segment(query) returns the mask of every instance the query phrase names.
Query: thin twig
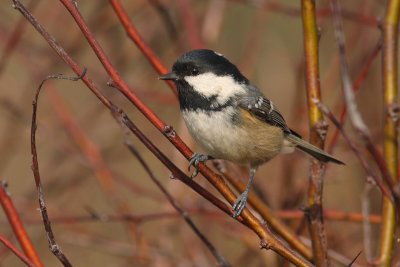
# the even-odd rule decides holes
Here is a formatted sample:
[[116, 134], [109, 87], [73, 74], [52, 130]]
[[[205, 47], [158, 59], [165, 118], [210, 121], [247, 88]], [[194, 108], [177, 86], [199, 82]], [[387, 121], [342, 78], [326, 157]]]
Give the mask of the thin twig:
[[[340, 266], [347, 266], [352, 260], [352, 259], [345, 256], [342, 255], [344, 254], [339, 253], [336, 251], [332, 249], [328, 249], [327, 253], [331, 260], [335, 262], [336, 263], [340, 264]], [[307, 244], [311, 245], [311, 240], [302, 236], [301, 237], [302, 241]], [[362, 267], [359, 265], [354, 263], [352, 267]], [[318, 267], [318, 265], [315, 266]], [[335, 264], [334, 266], [336, 266]]]
[[342, 124], [333, 114], [326, 105], [319, 101], [320, 100], [315, 99], [314, 101], [320, 110], [331, 120], [338, 130], [342, 135], [346, 142], [350, 147], [360, 162], [365, 171], [367, 175], [367, 182], [372, 182], [369, 178], [373, 179], [373, 183], [375, 183], [383, 194], [391, 199], [392, 199], [392, 194], [385, 185], [382, 180], [380, 176], [378, 176], [372, 168], [371, 165], [365, 157], [362, 152], [350, 138], [347, 133], [344, 129]]
[[[0, 74], [2, 73], [7, 63], [21, 39], [22, 35], [24, 32], [27, 25], [27, 20], [21, 17], [19, 21], [16, 24], [13, 30], [11, 35], [5, 43], [4, 47], [1, 52], [0, 61]], [[28, 4], [28, 10], [32, 10], [36, 9], [37, 5], [40, 1], [30, 1]]]
[[[100, 213], [91, 209], [88, 215], [68, 215], [58, 216], [56, 215], [52, 216], [52, 222], [59, 224], [67, 224], [78, 223], [93, 222], [97, 221], [102, 222], [127, 221], [139, 224], [156, 220], [177, 218], [181, 215], [175, 212], [164, 212], [140, 214], [124, 213], [112, 214]], [[349, 212], [325, 209], [324, 212], [324, 216], [327, 220], [348, 222], [352, 223], [357, 222], [362, 222], [366, 221], [372, 224], [380, 224], [382, 220], [381, 216], [377, 214], [373, 214], [354, 212]], [[304, 212], [300, 210], [277, 210], [275, 212], [277, 216], [283, 220], [300, 220], [304, 218]], [[187, 210], [190, 214], [198, 216], [203, 216], [218, 219], [223, 219], [221, 212], [213, 211], [201, 208], [199, 209], [191, 209]], [[34, 218], [25, 218], [24, 222], [28, 224], [33, 224], [42, 223], [42, 221]]]
[[354, 258], [347, 266], [347, 267], [351, 267], [354, 266], [355, 261], [357, 260], [360, 255], [361, 255], [362, 251], [360, 251]]
[[[139, 214], [127, 213], [120, 213], [114, 214], [100, 213], [92, 209], [87, 208], [89, 214], [81, 215], [56, 215], [52, 216], [52, 223], [61, 224], [85, 223], [88, 222], [115, 222], [124, 221], [131, 222], [137, 224], [142, 224], [147, 222], [151, 222], [155, 220], [159, 220], [177, 218], [180, 216], [178, 212], [159, 212]], [[213, 211], [205, 209], [190, 209], [187, 211], [191, 214], [198, 216], [203, 216], [211, 218], [226, 219], [221, 212], [217, 211]], [[42, 223], [42, 221], [35, 218], [27, 218], [23, 221], [28, 224], [33, 224]]]
[[[155, 175], [148, 165], [129, 139], [129, 137], [125, 135], [125, 144], [128, 148], [132, 155], [134, 155], [139, 162], [145, 170], [151, 179], [165, 196], [170, 203], [175, 209], [182, 217], [188, 225], [206, 246], [211, 253], [217, 261], [219, 266], [227, 267], [231, 266], [231, 265], [208, 239], [195, 224], [186, 211], [179, 205], [175, 199], [166, 189]], [[121, 124], [122, 128], [125, 125]]]
[[[328, 209], [324, 209], [324, 219], [329, 220], [335, 221], [334, 220], [350, 222], [360, 222], [367, 221], [374, 224], [381, 224], [382, 220], [381, 216], [377, 214], [368, 214], [367, 213], [365, 217], [364, 214], [357, 212], [348, 212]], [[279, 210], [275, 212], [280, 218], [285, 219], [302, 219], [304, 216], [304, 212], [300, 210]]]
[[[382, 48], [382, 41], [380, 38], [378, 42], [369, 56], [367, 61], [365, 65], [361, 71], [359, 75], [353, 84], [352, 88], [354, 92], [356, 92], [360, 89], [362, 84], [365, 80], [368, 74], [373, 62], [374, 62]], [[338, 140], [338, 139], [340, 132], [340, 130], [338, 126], [334, 131], [332, 138], [328, 147], [327, 150], [328, 153], [332, 153], [333, 150]], [[341, 109], [339, 117], [339, 120], [341, 127], [344, 125], [345, 120], [347, 116], [347, 108], [345, 104], [344, 104]]]
[[44, 226], [47, 236], [49, 247], [52, 252], [59, 260], [64, 266], [68, 267], [73, 266], [68, 259], [62, 251], [60, 246], [56, 242], [54, 234], [51, 227], [51, 223], [48, 215], [47, 210], [45, 203], [44, 196], [39, 169], [38, 159], [36, 147], [36, 131], [37, 127], [36, 118], [39, 95], [42, 88], [45, 82], [50, 79], [60, 79], [73, 81], [77, 81], [81, 79], [86, 74], [86, 69], [84, 69], [80, 76], [74, 77], [66, 77], [60, 74], [47, 76], [40, 84], [37, 90], [32, 104], [33, 108], [31, 130], [31, 142], [32, 164], [32, 168], [38, 193], [39, 202], [39, 206], [43, 221]]
[[[29, 267], [38, 267], [40, 266], [35, 264], [17, 248], [9, 241], [4, 237], [1, 234], [0, 236], [0, 242], [2, 243], [10, 250], [23, 262]], [[39, 265], [42, 266], [44, 265]]]
[[351, 79], [350, 79], [348, 67], [345, 56], [345, 42], [343, 30], [341, 21], [339, 5], [335, 0], [331, 0], [332, 9], [334, 9], [334, 16], [333, 16], [335, 27], [335, 34], [339, 48], [339, 56], [341, 69], [341, 75], [344, 93], [348, 110], [349, 110], [349, 116], [355, 128], [362, 133], [369, 135], [369, 130], [363, 120], [361, 115], [358, 111], [357, 105], [356, 105], [354, 93], [353, 94]]

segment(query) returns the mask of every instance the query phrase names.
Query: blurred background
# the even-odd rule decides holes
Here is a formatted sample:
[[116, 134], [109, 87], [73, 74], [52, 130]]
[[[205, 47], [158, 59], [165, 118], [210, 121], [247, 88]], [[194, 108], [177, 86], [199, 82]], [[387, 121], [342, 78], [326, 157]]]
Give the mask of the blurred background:
[[[124, 144], [124, 134], [109, 112], [82, 82], [53, 80], [46, 83], [39, 101], [37, 143], [40, 168], [47, 207], [58, 243], [75, 266], [216, 266], [215, 260], [203, 244], [171, 206]], [[242, 72], [278, 106], [289, 126], [308, 140], [309, 132], [305, 93], [303, 40], [300, 1], [259, 1], [217, 0], [201, 1], [179, 0], [121, 1], [140, 34], [169, 69], [181, 53], [194, 48], [206, 47], [222, 53], [240, 68]], [[46, 266], [61, 266], [49, 250], [38, 207], [37, 193], [31, 169], [30, 130], [33, 97], [42, 79], [51, 74], [74, 75], [31, 25], [13, 8], [11, 1], [2, 1], [0, 11], [0, 179], [8, 182], [8, 188], [31, 238]], [[200, 151], [188, 134], [180, 115], [178, 102], [166, 84], [157, 79], [158, 75], [126, 34], [108, 1], [78, 1], [78, 7], [90, 28], [116, 68], [138, 96], [167, 123], [171, 125], [193, 150]], [[383, 127], [381, 68], [380, 54], [373, 56], [381, 35], [378, 24], [384, 13], [386, 1], [355, 0], [342, 2], [347, 48], [347, 57], [353, 82], [358, 81], [357, 103], [377, 145], [381, 150]], [[285, 262], [273, 252], [259, 249], [259, 239], [255, 234], [218, 210], [177, 180], [171, 179], [169, 171], [135, 138], [131, 137], [137, 149], [163, 184], [232, 266], [285, 266]], [[123, 108], [140, 128], [173, 162], [186, 172], [187, 162], [165, 138], [114, 88], [107, 86], [109, 78], [70, 15], [59, 1], [34, 0], [24, 2], [39, 21], [91, 77], [114, 103]], [[306, 204], [309, 158], [300, 152], [289, 155], [282, 155], [261, 167], [256, 176], [254, 187], [257, 194], [308, 242], [307, 228], [300, 211]], [[366, 184], [367, 177], [355, 156], [341, 137], [333, 144], [334, 125], [330, 125], [326, 145], [336, 158], [346, 162], [346, 166], [329, 165], [324, 178], [324, 208], [328, 211], [361, 215], [363, 204], [367, 209], [363, 212], [379, 216], [381, 209], [381, 194], [377, 189]], [[376, 255], [379, 227], [378, 220], [367, 223], [359, 218], [325, 218], [329, 247], [337, 258], [353, 259], [359, 251], [364, 251], [356, 263], [365, 267], [367, 258]], [[339, 117], [343, 104], [337, 50], [328, 1], [319, 0], [317, 13], [320, 30], [320, 77], [323, 102]], [[25, 266], [5, 248], [0, 247], [0, 266]], [[0, 213], [1, 233], [17, 243], [5, 216]], [[230, 170], [247, 182], [247, 169], [226, 163]], [[344, 124], [354, 143], [362, 148], [360, 141], [349, 124]], [[219, 196], [200, 174], [195, 180]], [[131, 214], [136, 220], [128, 221], [116, 215]], [[400, 251], [397, 243], [394, 262], [400, 262]], [[369, 61], [368, 73], [362, 73]]]

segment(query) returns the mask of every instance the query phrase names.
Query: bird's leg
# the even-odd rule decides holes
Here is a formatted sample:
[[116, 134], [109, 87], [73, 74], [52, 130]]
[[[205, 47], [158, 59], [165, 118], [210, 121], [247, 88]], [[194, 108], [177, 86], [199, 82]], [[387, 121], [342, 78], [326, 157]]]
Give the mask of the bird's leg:
[[250, 176], [248, 182], [244, 191], [236, 200], [232, 207], [233, 212], [234, 210], [233, 218], [235, 218], [239, 216], [245, 207], [247, 200], [248, 196], [251, 186], [253, 180], [257, 169], [257, 167], [251, 167], [250, 172]]
[[191, 178], [194, 178], [198, 173], [198, 165], [201, 161], [203, 163], [208, 160], [213, 159], [214, 159], [213, 157], [208, 155], [202, 154], [194, 153], [190, 159], [188, 168], [189, 172], [192, 165], [195, 169], [191, 176]]

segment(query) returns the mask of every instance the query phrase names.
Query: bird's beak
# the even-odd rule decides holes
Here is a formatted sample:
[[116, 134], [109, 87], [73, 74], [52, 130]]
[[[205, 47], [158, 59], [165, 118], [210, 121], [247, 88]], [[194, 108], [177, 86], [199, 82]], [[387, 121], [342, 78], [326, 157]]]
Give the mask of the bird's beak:
[[178, 80], [178, 76], [173, 72], [171, 72], [160, 76], [159, 79], [162, 80]]

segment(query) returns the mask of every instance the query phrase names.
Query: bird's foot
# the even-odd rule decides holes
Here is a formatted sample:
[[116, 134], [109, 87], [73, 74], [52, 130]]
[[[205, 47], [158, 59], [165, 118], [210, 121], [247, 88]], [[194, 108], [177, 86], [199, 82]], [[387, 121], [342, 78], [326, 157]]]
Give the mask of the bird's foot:
[[202, 154], [194, 153], [190, 159], [188, 168], [189, 172], [192, 165], [195, 169], [193, 173], [192, 173], [190, 177], [193, 178], [197, 175], [199, 171], [198, 170], [198, 165], [201, 161], [203, 163], [206, 161], [210, 159], [212, 159], [212, 157], [207, 155]]
[[249, 192], [245, 191], [237, 198], [235, 202], [232, 206], [232, 211], [233, 209], [234, 213], [232, 217], [235, 218], [239, 216], [245, 207], [247, 202], [248, 193]]

